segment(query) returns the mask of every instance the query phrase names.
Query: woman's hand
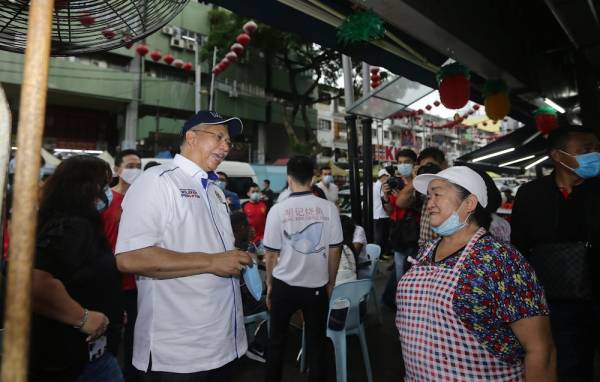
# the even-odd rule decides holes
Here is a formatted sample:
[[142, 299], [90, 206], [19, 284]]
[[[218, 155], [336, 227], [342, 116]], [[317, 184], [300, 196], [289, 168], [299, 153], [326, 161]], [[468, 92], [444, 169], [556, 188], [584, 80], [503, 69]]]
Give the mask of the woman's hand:
[[101, 336], [105, 333], [109, 324], [109, 318], [101, 312], [95, 311], [89, 311], [87, 320], [81, 328], [81, 332], [89, 335], [86, 339], [86, 342], [91, 342], [95, 340]]

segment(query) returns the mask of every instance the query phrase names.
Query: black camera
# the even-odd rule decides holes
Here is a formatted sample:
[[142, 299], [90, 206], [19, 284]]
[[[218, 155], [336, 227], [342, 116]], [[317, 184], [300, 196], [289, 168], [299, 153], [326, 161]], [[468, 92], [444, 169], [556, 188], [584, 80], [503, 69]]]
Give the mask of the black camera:
[[393, 176], [390, 176], [388, 180], [388, 184], [391, 190], [401, 190], [403, 187], [404, 189], [405, 184], [402, 178]]

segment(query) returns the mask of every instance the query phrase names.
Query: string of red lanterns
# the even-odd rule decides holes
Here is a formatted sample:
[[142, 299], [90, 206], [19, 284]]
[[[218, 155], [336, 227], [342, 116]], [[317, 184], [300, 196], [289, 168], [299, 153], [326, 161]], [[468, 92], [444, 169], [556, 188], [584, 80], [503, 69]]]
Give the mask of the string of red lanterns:
[[[473, 115], [476, 111], [480, 109], [480, 105], [474, 104], [471, 109], [467, 111], [462, 115], [456, 114], [453, 120], [442, 124], [435, 124], [431, 122], [426, 122], [423, 126], [436, 129], [441, 128], [453, 128], [461, 124], [468, 116]], [[395, 114], [390, 117], [391, 119], [412, 118], [416, 121], [420, 121], [421, 119], [420, 115], [424, 114], [424, 109], [417, 109], [419, 110], [405, 111], [399, 112]], [[439, 100], [433, 101], [433, 105], [426, 105], [425, 108], [428, 111], [432, 110], [434, 107], [438, 107], [442, 104]], [[488, 122], [496, 123], [490, 120], [488, 121], [483, 121], [482, 124], [484, 127], [488, 125]]]
[[213, 67], [212, 72], [215, 77], [224, 71], [240, 57], [243, 53], [246, 46], [250, 43], [251, 39], [251, 35], [257, 30], [258, 26], [254, 21], [250, 20], [244, 24], [242, 28], [243, 32], [239, 34], [236, 38], [236, 42], [230, 46], [230, 51]]

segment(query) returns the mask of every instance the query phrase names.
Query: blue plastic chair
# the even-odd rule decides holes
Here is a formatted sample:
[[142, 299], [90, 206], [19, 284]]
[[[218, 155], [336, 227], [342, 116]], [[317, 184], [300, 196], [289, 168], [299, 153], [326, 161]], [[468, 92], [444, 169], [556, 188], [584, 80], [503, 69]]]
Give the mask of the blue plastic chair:
[[[332, 307], [336, 300], [341, 299], [348, 300], [350, 305], [347, 314], [344, 329], [337, 331], [329, 329], [329, 321], [326, 334], [333, 342], [335, 352], [336, 370], [337, 382], [347, 382], [347, 347], [346, 336], [351, 335], [358, 335], [359, 337], [363, 359], [367, 375], [367, 382], [373, 382], [372, 372], [366, 340], [364, 325], [361, 320], [359, 304], [367, 299], [372, 287], [372, 280], [366, 279], [348, 282], [337, 286], [333, 290], [329, 305], [328, 320], [331, 315]], [[305, 333], [303, 328], [302, 339], [302, 349], [300, 363], [301, 372], [306, 369], [306, 357], [304, 349], [306, 349]]]
[[369, 269], [369, 278], [372, 282], [371, 297], [368, 299], [373, 301], [375, 305], [375, 309], [377, 314], [377, 318], [380, 325], [382, 322], [381, 311], [379, 306], [379, 302], [375, 288], [375, 277], [377, 273], [378, 269], [378, 265], [381, 253], [381, 247], [376, 244], [367, 244], [366, 248], [366, 252], [368, 257], [371, 262]]
[[270, 319], [268, 311], [263, 311], [258, 313], [250, 315], [244, 316], [244, 322], [245, 326], [249, 326], [248, 331], [247, 329], [248, 336], [247, 340], [250, 345], [254, 337], [254, 333], [259, 323], [263, 321], [267, 321], [267, 330], [270, 331]]

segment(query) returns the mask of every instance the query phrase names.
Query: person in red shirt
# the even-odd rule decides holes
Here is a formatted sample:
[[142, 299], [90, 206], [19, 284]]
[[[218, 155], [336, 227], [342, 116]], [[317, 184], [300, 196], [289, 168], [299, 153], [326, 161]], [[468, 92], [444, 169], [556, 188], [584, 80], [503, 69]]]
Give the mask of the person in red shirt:
[[256, 245], [260, 241], [263, 239], [268, 208], [267, 203], [263, 200], [258, 184], [253, 183], [249, 186], [247, 194], [251, 201], [246, 202], [242, 207], [243, 212], [247, 216], [250, 226], [254, 227], [255, 234], [250, 241]]
[[[101, 216], [104, 232], [114, 254], [118, 233], [120, 220], [122, 211], [121, 206], [124, 196], [130, 186], [142, 172], [141, 167], [141, 155], [135, 150], [128, 149], [120, 152], [116, 155], [114, 171], [118, 178], [118, 183], [112, 189], [112, 201], [109, 207], [101, 213]], [[123, 273], [122, 276], [122, 285], [124, 297], [124, 309], [126, 317], [124, 336], [124, 377], [127, 382], [138, 381], [137, 371], [132, 365], [133, 337], [133, 331], [135, 322], [137, 315], [137, 290], [136, 286], [135, 275]]]

